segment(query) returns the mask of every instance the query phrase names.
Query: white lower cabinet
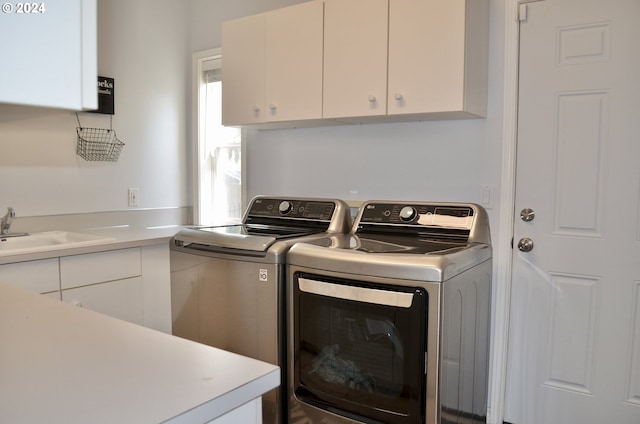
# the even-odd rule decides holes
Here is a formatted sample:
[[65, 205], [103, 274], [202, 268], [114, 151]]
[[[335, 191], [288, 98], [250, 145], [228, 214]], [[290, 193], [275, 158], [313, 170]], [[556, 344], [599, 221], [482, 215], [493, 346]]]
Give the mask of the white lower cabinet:
[[62, 257], [60, 259], [60, 270], [61, 288], [63, 291], [66, 289], [93, 284], [124, 279], [141, 275], [141, 256], [140, 247], [87, 254]]
[[85, 286], [62, 290], [61, 295], [63, 301], [69, 303], [130, 322], [142, 325], [144, 324], [143, 301], [142, 280], [141, 276], [122, 280], [112, 281]]
[[63, 257], [60, 258], [61, 297], [63, 301], [141, 325], [144, 323], [140, 248], [126, 249]]
[[0, 265], [0, 281], [4, 282], [123, 320], [142, 325], [171, 334], [171, 307], [169, 249], [168, 244], [162, 244], [75, 255]]
[[235, 423], [260, 424], [263, 422], [262, 417], [262, 411], [260, 398], [257, 398], [211, 421], [206, 424], [237, 424]]
[[42, 294], [49, 294], [59, 299], [60, 284], [58, 258], [46, 259], [0, 265], [0, 281], [14, 285], [24, 289], [36, 292]]

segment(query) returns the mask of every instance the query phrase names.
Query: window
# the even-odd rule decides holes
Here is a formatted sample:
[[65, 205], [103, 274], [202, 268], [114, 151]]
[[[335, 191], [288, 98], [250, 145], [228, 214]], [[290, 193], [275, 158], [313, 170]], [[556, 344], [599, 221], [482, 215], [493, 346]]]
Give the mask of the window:
[[220, 49], [216, 49], [194, 54], [194, 67], [196, 75], [197, 133], [195, 199], [195, 220], [197, 224], [204, 225], [239, 220], [242, 215], [243, 192], [242, 179], [242, 134], [241, 129], [221, 126], [222, 113], [221, 88], [222, 60]]

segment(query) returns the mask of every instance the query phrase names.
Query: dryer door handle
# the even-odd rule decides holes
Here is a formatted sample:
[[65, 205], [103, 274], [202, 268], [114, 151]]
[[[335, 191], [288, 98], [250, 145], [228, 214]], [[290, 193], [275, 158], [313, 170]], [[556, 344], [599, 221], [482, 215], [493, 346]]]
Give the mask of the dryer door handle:
[[303, 278], [298, 278], [298, 287], [303, 292], [341, 299], [395, 307], [410, 308], [412, 304], [414, 295], [413, 293], [399, 292], [339, 284]]

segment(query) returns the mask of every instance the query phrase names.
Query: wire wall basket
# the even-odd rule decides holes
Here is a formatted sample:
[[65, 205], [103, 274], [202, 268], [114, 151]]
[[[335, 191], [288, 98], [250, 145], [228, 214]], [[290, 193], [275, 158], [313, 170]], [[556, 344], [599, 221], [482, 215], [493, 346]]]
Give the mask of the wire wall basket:
[[117, 138], [116, 132], [112, 128], [112, 122], [113, 116], [110, 117], [110, 125], [109, 129], [101, 128], [82, 128], [77, 112], [76, 117], [78, 123], [77, 132], [77, 140], [76, 151], [77, 155], [88, 161], [103, 161], [114, 162], [118, 161], [121, 151], [125, 144]]

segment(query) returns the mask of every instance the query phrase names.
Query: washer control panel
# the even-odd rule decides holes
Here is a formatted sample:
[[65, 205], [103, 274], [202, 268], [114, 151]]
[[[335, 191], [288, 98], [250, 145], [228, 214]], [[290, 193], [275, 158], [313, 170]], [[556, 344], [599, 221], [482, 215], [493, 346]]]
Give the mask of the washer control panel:
[[328, 221], [332, 219], [336, 206], [334, 202], [294, 199], [270, 198], [255, 198], [248, 211], [248, 217], [255, 217], [286, 218], [296, 218], [312, 220]]
[[413, 204], [395, 203], [368, 203], [363, 206], [358, 223], [359, 225], [374, 224], [397, 226], [426, 227], [443, 227], [470, 230], [473, 224], [474, 210], [471, 206], [462, 204], [458, 205], [448, 204], [435, 204], [417, 203]]

